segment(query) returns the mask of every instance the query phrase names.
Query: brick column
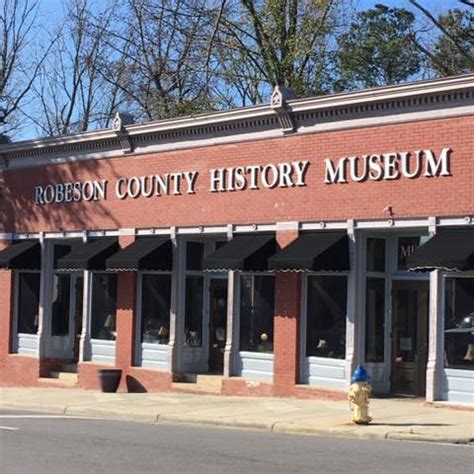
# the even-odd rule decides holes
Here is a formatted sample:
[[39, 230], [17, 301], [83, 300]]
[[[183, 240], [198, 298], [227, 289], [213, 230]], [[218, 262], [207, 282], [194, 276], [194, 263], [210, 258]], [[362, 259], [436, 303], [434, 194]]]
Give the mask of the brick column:
[[[290, 395], [299, 378], [300, 346], [301, 288], [301, 273], [293, 272], [276, 272], [275, 277], [274, 338], [274, 389], [275, 395]], [[298, 237], [298, 229], [278, 231], [278, 226], [276, 236], [278, 245], [283, 249]]]
[[[136, 314], [137, 271], [133, 271], [117, 272], [117, 301], [116, 324], [117, 337], [116, 342], [116, 366], [126, 371], [134, 362]], [[121, 249], [134, 242], [134, 235], [121, 235], [119, 241]]]
[[[0, 362], [5, 362], [11, 350], [11, 341], [13, 306], [13, 272], [9, 270], [0, 270], [0, 292], [1, 296], [0, 301]], [[0, 240], [0, 250], [4, 249], [10, 245], [9, 241]]]

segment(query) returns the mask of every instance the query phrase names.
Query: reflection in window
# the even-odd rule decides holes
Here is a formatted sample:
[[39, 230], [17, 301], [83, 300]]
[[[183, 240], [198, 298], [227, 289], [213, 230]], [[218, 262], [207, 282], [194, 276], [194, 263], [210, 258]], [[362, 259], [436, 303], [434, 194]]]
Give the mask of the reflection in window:
[[345, 358], [346, 315], [347, 295], [347, 276], [309, 276], [308, 281], [307, 316], [307, 332], [306, 355], [341, 359]]
[[367, 278], [366, 305], [366, 324], [365, 347], [365, 362], [383, 362], [384, 358], [384, 332], [385, 310], [385, 279], [381, 278]]
[[39, 297], [40, 285], [40, 273], [27, 273], [21, 272], [18, 276], [18, 322], [18, 333], [29, 334], [37, 334], [38, 328]]
[[94, 273], [92, 276], [92, 292], [91, 315], [91, 339], [116, 340], [116, 312], [117, 290], [117, 274]]
[[167, 274], [144, 274], [142, 277], [142, 295], [141, 318], [141, 341], [147, 343], [151, 343], [168, 344], [169, 340], [170, 307], [171, 289], [171, 275]]
[[367, 238], [367, 271], [378, 272], [385, 272], [385, 239], [379, 238]]
[[445, 350], [446, 366], [450, 368], [465, 369], [474, 369], [474, 278], [446, 278], [445, 293]]
[[52, 315], [52, 329], [51, 334], [54, 336], [63, 336], [69, 333], [70, 300], [70, 286], [71, 276], [67, 274], [54, 274], [53, 279], [53, 292]]
[[265, 352], [273, 352], [273, 329], [274, 307], [274, 276], [264, 276], [242, 275], [241, 280], [240, 311], [240, 351]]
[[202, 323], [203, 301], [203, 276], [186, 276], [186, 292], [185, 315], [185, 345], [192, 347], [202, 347]]

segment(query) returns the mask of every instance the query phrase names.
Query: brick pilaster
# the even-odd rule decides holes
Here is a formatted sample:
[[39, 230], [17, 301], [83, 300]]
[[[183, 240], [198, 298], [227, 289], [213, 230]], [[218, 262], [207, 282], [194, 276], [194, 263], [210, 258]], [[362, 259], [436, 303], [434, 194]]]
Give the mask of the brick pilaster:
[[[298, 381], [299, 375], [300, 324], [301, 302], [301, 274], [293, 272], [277, 272], [275, 276], [274, 341], [274, 387], [275, 395], [290, 395], [294, 386]], [[298, 237], [298, 231], [277, 231], [276, 237], [278, 244], [282, 249]]]
[[[128, 369], [134, 362], [136, 307], [137, 272], [118, 272], [117, 277], [117, 302], [116, 325], [117, 336], [116, 343], [116, 365], [124, 370]], [[123, 248], [135, 241], [133, 236], [128, 235], [119, 237], [120, 246]]]

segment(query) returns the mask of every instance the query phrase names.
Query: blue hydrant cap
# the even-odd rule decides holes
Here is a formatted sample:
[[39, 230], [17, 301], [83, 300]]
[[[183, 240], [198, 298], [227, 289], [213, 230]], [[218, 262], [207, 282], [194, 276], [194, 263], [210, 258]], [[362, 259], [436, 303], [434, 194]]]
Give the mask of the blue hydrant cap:
[[353, 376], [352, 377], [352, 382], [367, 382], [369, 377], [364, 367], [360, 365], [359, 365], [354, 372]]

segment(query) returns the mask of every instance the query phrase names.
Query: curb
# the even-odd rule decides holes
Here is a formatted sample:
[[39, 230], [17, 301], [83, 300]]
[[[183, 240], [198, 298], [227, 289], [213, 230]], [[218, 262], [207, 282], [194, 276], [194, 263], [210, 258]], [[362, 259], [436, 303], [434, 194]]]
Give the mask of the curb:
[[452, 444], [464, 445], [468, 445], [474, 442], [474, 438], [462, 437], [449, 437], [440, 435], [429, 435], [413, 433], [395, 432], [388, 432], [386, 435], [386, 439], [402, 441], [409, 441], [430, 442]]
[[411, 441], [453, 444], [458, 445], [468, 445], [474, 442], [474, 437], [459, 437], [403, 432], [389, 432], [373, 433], [365, 431], [349, 430], [337, 426], [318, 428], [299, 427], [295, 425], [289, 427], [286, 422], [266, 422], [240, 421], [236, 419], [207, 419], [168, 414], [144, 415], [140, 414], [111, 412], [97, 409], [75, 406], [58, 406], [11, 404], [1, 404], [0, 409], [13, 410], [36, 411], [45, 413], [58, 414], [73, 417], [81, 416], [90, 418], [162, 424], [173, 424], [192, 425], [265, 431], [272, 433], [285, 434], [293, 434], [345, 438], [376, 440]]

